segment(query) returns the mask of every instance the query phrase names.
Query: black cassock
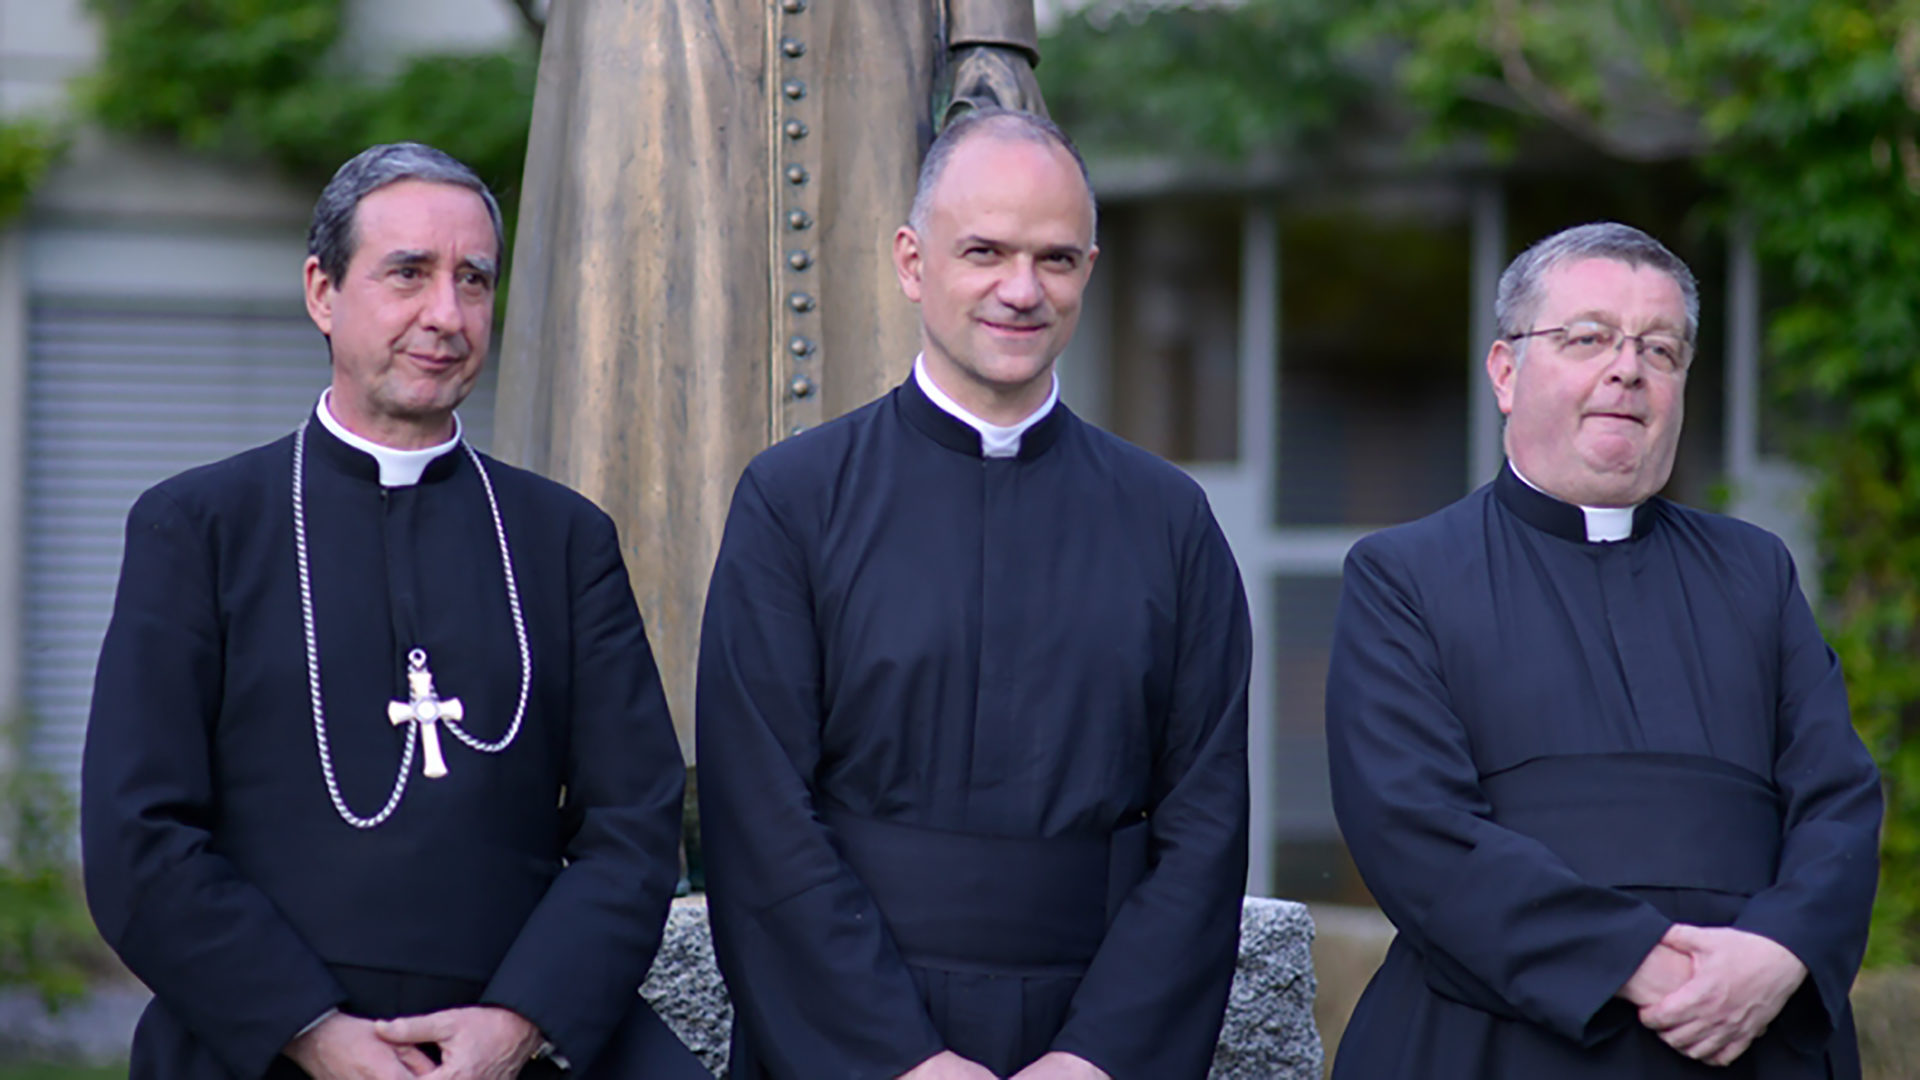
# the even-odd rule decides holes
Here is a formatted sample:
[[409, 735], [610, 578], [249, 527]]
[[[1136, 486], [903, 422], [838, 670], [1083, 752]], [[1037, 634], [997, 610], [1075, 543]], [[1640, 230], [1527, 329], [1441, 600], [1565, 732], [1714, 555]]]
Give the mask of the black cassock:
[[[675, 883], [683, 767], [610, 519], [561, 485], [487, 459], [513, 558], [534, 672], [522, 730], [504, 753], [480, 754], [440, 730], [449, 775], [425, 779], [417, 749], [403, 801], [384, 824], [359, 830], [337, 815], [323, 777], [310, 705], [291, 502], [293, 436], [167, 480], [144, 494], [130, 512], [121, 580], [98, 668], [83, 769], [82, 828], [88, 896], [103, 936], [156, 995], [134, 1038], [133, 1076], [162, 1079], [301, 1075], [279, 1048], [328, 1008], [385, 1017], [479, 1002], [509, 1007], [534, 1021], [585, 1076], [707, 1076], [638, 997]], [[313, 603], [327, 732], [340, 793], [357, 816], [373, 817], [392, 790], [406, 738], [388, 717], [388, 702], [408, 699], [407, 651], [424, 648], [438, 694], [462, 701], [466, 731], [486, 742], [506, 734], [521, 690], [521, 664], [496, 532], [478, 471], [463, 449], [436, 458], [415, 487], [382, 488], [373, 458], [340, 442], [316, 420], [306, 425], [305, 501]]]
[[715, 945], [736, 1006], [734, 1077], [892, 1078], [945, 1047], [1007, 1075], [1052, 1048], [1077, 1053], [1123, 1080], [1182, 1080], [1206, 1075], [1233, 970], [1247, 849], [1245, 732], [1250, 630], [1237, 568], [1198, 486], [1176, 469], [1057, 408], [1024, 434], [1016, 459], [983, 458], [977, 433], [935, 406], [912, 380], [862, 410], [768, 449], [749, 466], [736, 491], [706, 606], [697, 696], [701, 807]]
[[[1506, 468], [1494, 482], [1434, 516], [1363, 539], [1349, 555], [1329, 677], [1327, 719], [1335, 809], [1358, 868], [1399, 934], [1344, 1033], [1334, 1075], [1342, 1080], [1381, 1078], [1859, 1077], [1847, 992], [1862, 957], [1875, 885], [1881, 801], [1874, 766], [1852, 728], [1839, 665], [1819, 634], [1783, 544], [1762, 529], [1653, 498], [1636, 510], [1631, 539], [1587, 544], [1582, 511], [1529, 488]], [[1615, 994], [1673, 921], [1738, 927], [1780, 942], [1806, 964], [1810, 975], [1761, 1039], [1727, 1070], [1694, 1063], [1663, 1044]]]

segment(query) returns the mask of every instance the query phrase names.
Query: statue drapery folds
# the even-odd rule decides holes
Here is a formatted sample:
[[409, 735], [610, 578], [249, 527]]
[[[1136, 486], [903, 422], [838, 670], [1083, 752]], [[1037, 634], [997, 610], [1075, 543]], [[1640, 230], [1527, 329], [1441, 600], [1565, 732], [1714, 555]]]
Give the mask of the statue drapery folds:
[[894, 282], [889, 237], [906, 216], [921, 156], [935, 132], [935, 108], [985, 102], [1042, 111], [1032, 71], [1037, 45], [1032, 0], [572, 0], [553, 6], [543, 45], [503, 343], [495, 438], [499, 454], [583, 491], [614, 516], [685, 748], [691, 748], [693, 662], [705, 587], [735, 481], [748, 460], [768, 443], [866, 402], [903, 378], [918, 347], [917, 316]]

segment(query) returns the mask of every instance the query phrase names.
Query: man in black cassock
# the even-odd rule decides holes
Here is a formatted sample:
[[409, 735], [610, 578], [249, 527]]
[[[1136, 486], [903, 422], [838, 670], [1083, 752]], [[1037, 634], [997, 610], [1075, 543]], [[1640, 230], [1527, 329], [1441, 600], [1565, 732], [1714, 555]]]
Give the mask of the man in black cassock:
[[568, 489], [472, 451], [454, 413], [486, 361], [502, 232], [494, 197], [464, 164], [419, 143], [371, 147], [338, 171], [316, 206], [304, 274], [307, 308], [331, 346], [332, 384], [293, 435], [157, 484], [130, 511], [121, 581], [99, 664], [83, 768], [82, 833], [89, 900], [103, 936], [155, 994], [134, 1035], [132, 1076], [160, 1080], [557, 1076], [686, 1078], [708, 1076], [639, 998], [675, 883], [683, 767], [610, 519]]
[[762, 452], [739, 481], [712, 579], [698, 664], [697, 721], [701, 808], [715, 945], [736, 1009], [731, 1075], [746, 1078], [1185, 1080], [1207, 1074], [1234, 966], [1247, 843], [1246, 708], [1250, 628], [1236, 565], [1198, 485], [1174, 467], [1083, 422], [1059, 402], [1052, 365], [1070, 337], [1094, 257], [1094, 208], [1083, 165], [1059, 129], [1032, 116], [988, 109], [951, 124], [928, 152], [913, 210], [893, 246], [900, 285], [921, 310], [923, 351], [908, 379], [886, 397]]
[[1334, 806], [1358, 868], [1399, 934], [1346, 1028], [1333, 1074], [1340, 1080], [1631, 1077], [1857, 1078], [1861, 1074], [1847, 996], [1862, 956], [1875, 886], [1881, 801], [1875, 768], [1852, 728], [1838, 661], [1819, 634], [1784, 545], [1762, 529], [1657, 498], [1671, 471], [1698, 319], [1697, 287], [1687, 267], [1650, 236], [1620, 224], [1567, 229], [1523, 253], [1502, 275], [1487, 370], [1503, 414], [1508, 462], [1493, 482], [1433, 516], [1365, 538], [1349, 554], [1326, 695]]

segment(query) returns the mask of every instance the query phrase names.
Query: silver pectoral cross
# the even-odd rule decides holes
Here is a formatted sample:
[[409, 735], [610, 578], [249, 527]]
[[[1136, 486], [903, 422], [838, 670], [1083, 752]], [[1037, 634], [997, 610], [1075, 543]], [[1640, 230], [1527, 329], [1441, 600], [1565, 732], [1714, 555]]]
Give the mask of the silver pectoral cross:
[[418, 725], [422, 736], [424, 775], [429, 778], [443, 778], [448, 772], [442, 753], [437, 724], [442, 720], [458, 723], [463, 717], [463, 708], [458, 698], [440, 698], [434, 689], [433, 676], [427, 665], [427, 654], [421, 648], [413, 648], [408, 655], [409, 664], [408, 679], [410, 699], [406, 701], [392, 701], [389, 705], [389, 720], [396, 727], [410, 722]]

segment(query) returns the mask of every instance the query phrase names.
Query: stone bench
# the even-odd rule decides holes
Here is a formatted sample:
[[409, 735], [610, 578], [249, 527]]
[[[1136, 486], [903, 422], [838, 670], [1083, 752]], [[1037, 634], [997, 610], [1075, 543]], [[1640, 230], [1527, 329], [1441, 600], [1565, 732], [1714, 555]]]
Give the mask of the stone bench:
[[[1223, 1031], [1210, 1075], [1211, 1080], [1317, 1080], [1322, 1074], [1322, 1049], [1313, 1014], [1316, 984], [1310, 952], [1314, 926], [1304, 904], [1249, 897], [1243, 906], [1240, 953]], [[694, 897], [674, 902], [657, 962], [642, 991], [654, 1008], [709, 1068], [724, 1076], [732, 1011], [713, 958], [704, 898]]]
[[[1249, 898], [1243, 908], [1241, 950], [1224, 1029], [1211, 1074], [1214, 1080], [1319, 1080], [1323, 1049], [1313, 1019], [1316, 983], [1309, 947], [1315, 930], [1306, 908], [1297, 903]], [[0, 993], [0, 1060], [36, 1059], [104, 1063], [124, 1060], [134, 1024], [150, 995], [128, 977], [109, 981], [58, 1013], [48, 1013], [34, 995], [20, 990]], [[675, 900], [655, 966], [642, 991], [663, 1017], [712, 1070], [724, 1075], [732, 1010], [714, 963], [703, 898]]]

